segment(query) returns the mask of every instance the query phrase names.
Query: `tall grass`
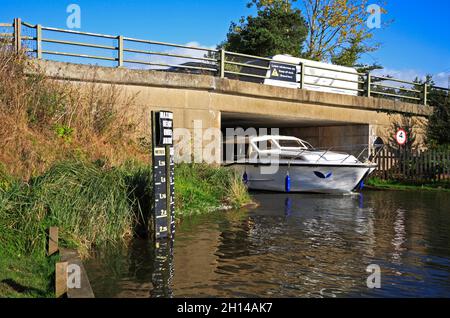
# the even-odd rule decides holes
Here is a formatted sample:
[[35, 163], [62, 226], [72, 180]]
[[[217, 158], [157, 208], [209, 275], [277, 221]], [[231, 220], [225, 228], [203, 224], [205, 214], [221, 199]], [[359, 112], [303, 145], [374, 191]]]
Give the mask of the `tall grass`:
[[237, 174], [232, 170], [205, 164], [181, 164], [175, 167], [176, 214], [182, 216], [199, 213], [216, 209], [218, 206], [238, 208], [251, 201], [247, 190]]
[[134, 103], [135, 95], [129, 95], [117, 86], [95, 83], [96, 69], [92, 68], [85, 76], [93, 80], [86, 84], [75, 84], [68, 81], [59, 81], [48, 78], [27, 56], [25, 52], [15, 53], [9, 46], [0, 43], [0, 123], [0, 162], [4, 163], [8, 172], [25, 179], [42, 174], [55, 162], [76, 156], [93, 161], [101, 159], [111, 166], [121, 164], [131, 158], [138, 160], [148, 160], [150, 151], [140, 146], [137, 125], [130, 112]]
[[[7, 248], [24, 253], [32, 253], [36, 251], [45, 251], [46, 239], [46, 232], [50, 226], [59, 226], [62, 245], [76, 247], [82, 252], [87, 252], [91, 247], [109, 243], [125, 242], [135, 234], [141, 235], [146, 233], [148, 216], [151, 211], [152, 187], [151, 168], [147, 165], [129, 162], [116, 168], [111, 168], [99, 162], [92, 163], [78, 160], [70, 160], [57, 163], [41, 176], [33, 178], [27, 183], [9, 178], [2, 177], [4, 186], [0, 188], [0, 247]], [[226, 207], [238, 208], [251, 201], [244, 185], [233, 170], [201, 164], [180, 164], [175, 167], [175, 180], [176, 214], [178, 218], [196, 213], [202, 213]]]
[[86, 251], [93, 246], [107, 243], [124, 241], [133, 234], [133, 227], [136, 223], [141, 210], [139, 202], [142, 198], [138, 195], [138, 190], [142, 188], [142, 183], [132, 183], [147, 177], [149, 171], [142, 168], [115, 168], [107, 168], [95, 163], [90, 163], [79, 161], [65, 161], [56, 164], [41, 176], [33, 179], [27, 184], [19, 181], [12, 182], [6, 190], [0, 190], [0, 230], [1, 234], [0, 245], [27, 253], [32, 253], [36, 251], [45, 251], [46, 230], [51, 226], [58, 226], [60, 230], [60, 236], [63, 245], [76, 247], [82, 251]]

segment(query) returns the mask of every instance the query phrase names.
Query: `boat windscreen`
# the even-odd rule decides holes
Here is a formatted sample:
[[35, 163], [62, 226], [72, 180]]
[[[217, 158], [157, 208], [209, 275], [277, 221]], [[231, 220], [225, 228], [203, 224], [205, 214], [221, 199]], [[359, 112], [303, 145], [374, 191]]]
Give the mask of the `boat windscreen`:
[[300, 142], [299, 140], [283, 139], [278, 139], [277, 141], [281, 148], [298, 148], [307, 149], [311, 147], [311, 148], [313, 147], [309, 144], [305, 142], [305, 143]]

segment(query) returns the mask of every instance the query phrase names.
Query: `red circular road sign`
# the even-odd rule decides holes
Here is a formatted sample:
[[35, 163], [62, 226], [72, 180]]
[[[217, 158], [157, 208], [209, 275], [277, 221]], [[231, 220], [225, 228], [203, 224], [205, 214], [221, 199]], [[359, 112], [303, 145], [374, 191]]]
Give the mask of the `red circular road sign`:
[[405, 130], [404, 129], [400, 129], [396, 134], [395, 138], [398, 144], [401, 145], [401, 146], [406, 144], [407, 140], [407, 134]]

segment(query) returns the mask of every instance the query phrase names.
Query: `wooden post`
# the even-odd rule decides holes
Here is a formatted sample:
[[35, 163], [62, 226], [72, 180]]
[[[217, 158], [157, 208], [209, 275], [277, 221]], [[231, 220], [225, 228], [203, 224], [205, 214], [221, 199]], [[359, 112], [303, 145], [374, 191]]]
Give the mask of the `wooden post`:
[[36, 24], [36, 41], [37, 59], [42, 59], [42, 27], [39, 23], [37, 26]]
[[68, 262], [58, 262], [57, 264], [56, 262], [55, 275], [55, 298], [59, 298], [63, 296], [67, 293], [67, 274]]
[[123, 67], [124, 54], [123, 47], [124, 39], [123, 41], [123, 36], [118, 36], [118, 67]]
[[48, 250], [48, 256], [50, 256], [54, 254], [59, 251], [58, 243], [59, 237], [59, 231], [58, 227], [50, 227], [49, 231]]
[[370, 72], [367, 72], [367, 97], [371, 97], [371, 85], [372, 85], [371, 81], [371, 77]]
[[419, 165], [419, 171], [418, 176], [420, 180], [423, 180], [423, 172], [424, 168], [423, 170], [424, 163], [423, 152], [422, 153], [419, 149], [418, 151]]
[[220, 67], [219, 65], [220, 71], [220, 78], [224, 78], [225, 76], [225, 57], [226, 59], [225, 49], [223, 48], [221, 49], [220, 50]]
[[450, 177], [450, 151], [447, 150], [446, 157], [446, 179], [447, 181]]
[[436, 150], [433, 150], [432, 153], [432, 165], [433, 169], [432, 167], [433, 175], [433, 181], [437, 181], [436, 174], [437, 174], [436, 159]]
[[414, 178], [417, 182], [418, 179], [419, 171], [419, 160], [420, 160], [418, 152], [415, 152], [415, 169]]
[[423, 103], [426, 107], [427, 103], [428, 91], [428, 87], [427, 83], [424, 83], [423, 86]]
[[15, 18], [14, 21], [14, 38], [15, 48], [16, 52], [22, 51], [21, 50], [22, 46], [21, 39], [22, 39], [21, 34], [21, 19], [19, 18]]
[[428, 177], [428, 181], [432, 181], [433, 180], [432, 173], [432, 157], [431, 152], [429, 149], [427, 156], [427, 165]]
[[406, 179], [409, 179], [409, 170], [410, 172], [409, 165], [409, 152], [405, 151], [404, 150], [405, 160], [403, 162], [403, 173]]

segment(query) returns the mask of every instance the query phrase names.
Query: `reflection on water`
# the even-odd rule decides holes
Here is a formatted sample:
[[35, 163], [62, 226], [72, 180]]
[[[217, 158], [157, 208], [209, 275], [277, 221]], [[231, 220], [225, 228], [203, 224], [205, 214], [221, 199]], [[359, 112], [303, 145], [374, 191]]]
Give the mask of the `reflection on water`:
[[[111, 249], [100, 251], [86, 265], [94, 291], [98, 297], [200, 297], [204, 296], [223, 297], [395, 297], [450, 297], [450, 197], [449, 193], [405, 192], [365, 192], [364, 195], [334, 196], [298, 194], [255, 194], [253, 198], [261, 204], [255, 211], [236, 211], [197, 217], [185, 220], [178, 228], [175, 243], [154, 251], [150, 242], [136, 240], [126, 249]], [[370, 290], [366, 285], [367, 274], [366, 269], [369, 264], [378, 264], [382, 271], [382, 289]]]

